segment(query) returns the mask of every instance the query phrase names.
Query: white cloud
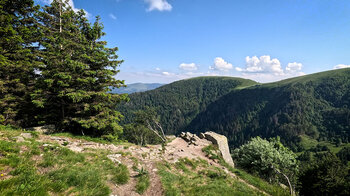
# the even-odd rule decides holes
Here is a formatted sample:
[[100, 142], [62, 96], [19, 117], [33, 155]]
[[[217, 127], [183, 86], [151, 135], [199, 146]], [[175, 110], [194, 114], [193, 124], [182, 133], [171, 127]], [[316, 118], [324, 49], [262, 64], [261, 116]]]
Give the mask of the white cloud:
[[[68, 4], [72, 9], [74, 12], [77, 12], [81, 10], [82, 9], [76, 8], [75, 8], [73, 0], [69, 0], [68, 3]], [[53, 0], [39, 0], [42, 2], [46, 4], [51, 4]], [[88, 18], [92, 15], [90, 14], [85, 10], [83, 8], [83, 10], [85, 13], [87, 18]]]
[[332, 69], [339, 69], [346, 68], [350, 68], [350, 65], [340, 64], [337, 65], [333, 67], [335, 68]]
[[168, 0], [144, 0], [145, 2], [149, 4], [149, 6], [147, 10], [148, 11], [158, 10], [159, 11], [170, 11], [172, 10], [172, 6], [166, 1]]
[[267, 55], [265, 55], [258, 58], [257, 56], [250, 57], [248, 55], [245, 60], [246, 60], [246, 68], [236, 68], [237, 71], [249, 73], [270, 73], [276, 75], [283, 75], [283, 73], [284, 73], [279, 60], [275, 58], [273, 59], [271, 59], [271, 57]]
[[162, 72], [162, 75], [169, 76], [172, 74], [168, 72]]
[[114, 20], [118, 19], [117, 18], [114, 14], [110, 13], [109, 16], [111, 18]]
[[158, 68], [155, 68], [156, 71], [160, 71], [161, 69], [157, 67]]
[[284, 70], [280, 62], [277, 58], [270, 59], [272, 58], [268, 55], [264, 55], [259, 57], [255, 56], [251, 57], [247, 56], [245, 60], [246, 62], [246, 67], [244, 68], [236, 67], [235, 70], [241, 73], [242, 77], [252, 79], [261, 82], [270, 82], [298, 76], [305, 75], [302, 71], [302, 67], [303, 67], [302, 63], [292, 62], [294, 63], [288, 63]]
[[227, 62], [222, 58], [220, 57], [218, 57], [214, 59], [214, 65], [209, 67], [209, 69], [216, 70], [224, 71], [228, 71], [232, 69], [233, 69], [233, 65]]
[[286, 73], [289, 74], [293, 74], [301, 71], [302, 67], [302, 64], [300, 63], [294, 62], [292, 63], [288, 63], [287, 67], [286, 68]]
[[180, 69], [190, 71], [194, 71], [198, 69], [197, 65], [194, 63], [188, 63], [190, 64], [185, 63], [181, 63], [179, 66]]

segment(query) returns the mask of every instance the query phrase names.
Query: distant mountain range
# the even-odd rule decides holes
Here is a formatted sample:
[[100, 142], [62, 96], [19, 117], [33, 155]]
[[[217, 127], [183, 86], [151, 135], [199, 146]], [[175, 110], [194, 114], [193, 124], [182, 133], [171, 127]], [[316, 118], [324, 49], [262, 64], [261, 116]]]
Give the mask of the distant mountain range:
[[262, 84], [249, 80], [229, 77], [200, 77], [179, 81], [166, 85], [154, 90], [130, 95], [130, 102], [121, 105], [119, 109], [125, 117], [125, 123], [131, 122], [133, 111], [143, 109], [147, 106], [156, 108], [161, 120], [164, 129], [167, 134], [178, 134], [182, 131], [198, 132], [213, 131], [227, 136], [231, 146], [237, 147], [256, 135], [266, 138], [280, 136], [282, 141], [294, 150], [300, 150], [301, 137], [306, 136], [322, 141], [345, 143], [350, 142], [350, 69], [341, 69], [302, 76], [272, 83]]
[[137, 92], [142, 92], [155, 89], [159, 87], [164, 85], [165, 84], [155, 83], [134, 83], [132, 84], [127, 84], [127, 87], [123, 87], [118, 89], [116, 88], [112, 90], [112, 93], [119, 94], [125, 94], [123, 93], [129, 94]]

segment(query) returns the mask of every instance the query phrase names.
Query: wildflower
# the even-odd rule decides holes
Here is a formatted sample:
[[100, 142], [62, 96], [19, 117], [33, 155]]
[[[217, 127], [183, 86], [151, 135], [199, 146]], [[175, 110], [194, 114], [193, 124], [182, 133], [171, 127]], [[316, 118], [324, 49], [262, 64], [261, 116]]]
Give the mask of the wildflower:
[[1, 177], [5, 176], [3, 175], [5, 174], [1, 174]]

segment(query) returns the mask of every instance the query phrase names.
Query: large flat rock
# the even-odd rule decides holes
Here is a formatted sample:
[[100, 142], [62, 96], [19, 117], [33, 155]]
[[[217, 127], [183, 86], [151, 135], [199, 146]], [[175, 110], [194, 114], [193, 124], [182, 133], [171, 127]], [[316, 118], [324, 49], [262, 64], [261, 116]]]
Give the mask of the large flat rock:
[[205, 139], [206, 139], [210, 141], [214, 144], [217, 145], [226, 163], [227, 163], [231, 166], [234, 167], [234, 163], [229, 150], [228, 142], [226, 136], [218, 134], [214, 132], [206, 132], [205, 134], [204, 132]]

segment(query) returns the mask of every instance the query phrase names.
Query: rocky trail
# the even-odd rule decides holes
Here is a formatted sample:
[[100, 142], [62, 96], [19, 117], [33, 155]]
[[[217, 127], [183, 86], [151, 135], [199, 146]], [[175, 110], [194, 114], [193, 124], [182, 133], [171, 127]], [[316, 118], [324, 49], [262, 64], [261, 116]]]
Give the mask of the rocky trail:
[[208, 158], [202, 150], [205, 147], [213, 143], [206, 139], [197, 137], [193, 135], [189, 137], [175, 137], [169, 138], [170, 142], [163, 147], [160, 145], [151, 145], [144, 147], [133, 145], [124, 145], [104, 144], [93, 142], [88, 142], [84, 140], [61, 136], [39, 135], [38, 141], [45, 143], [57, 143], [75, 152], [88, 152], [94, 150], [107, 150], [109, 154], [107, 157], [117, 164], [121, 163], [127, 166], [130, 172], [130, 179], [128, 183], [124, 185], [120, 185], [110, 184], [109, 186], [112, 191], [112, 195], [125, 196], [135, 196], [139, 195], [135, 190], [135, 186], [137, 182], [137, 177], [138, 173], [133, 167], [142, 168], [148, 171], [151, 184], [143, 195], [151, 196], [162, 195], [164, 193], [159, 175], [158, 174], [157, 163], [161, 161], [165, 161], [171, 163], [175, 163], [180, 159], [186, 157], [190, 159], [201, 159], [206, 161], [211, 165], [222, 169], [230, 176], [246, 184], [250, 187], [260, 192], [265, 195], [270, 195], [265, 192], [244, 181], [214, 160]]

